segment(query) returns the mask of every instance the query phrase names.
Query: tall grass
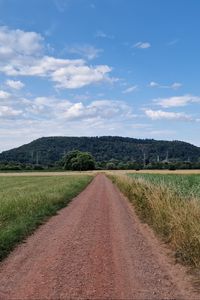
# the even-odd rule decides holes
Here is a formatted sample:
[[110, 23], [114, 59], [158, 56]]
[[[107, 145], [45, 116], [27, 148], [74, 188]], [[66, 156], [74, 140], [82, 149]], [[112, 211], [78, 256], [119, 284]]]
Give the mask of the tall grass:
[[44, 177], [0, 177], [0, 260], [6, 256], [14, 247], [19, 242], [32, 232], [35, 228], [46, 220], [50, 216], [56, 213], [61, 208], [65, 206], [68, 202], [85, 188], [92, 178], [91, 176], [82, 176], [77, 175], [75, 176], [66, 176]]
[[192, 266], [200, 267], [200, 202], [198, 198], [192, 197], [187, 202], [185, 197], [172, 188], [162, 183], [157, 183], [141, 178], [123, 176], [111, 175], [111, 179], [130, 200], [134, 205], [136, 211], [143, 221], [149, 224], [160, 237], [171, 246], [175, 253], [177, 260]]
[[129, 174], [127, 175], [136, 179], [142, 178], [156, 185], [164, 185], [168, 187], [169, 189], [174, 191], [180, 195], [182, 197], [186, 198], [187, 200], [191, 198], [198, 197], [200, 200], [200, 174], [183, 174], [179, 175], [175, 174]]

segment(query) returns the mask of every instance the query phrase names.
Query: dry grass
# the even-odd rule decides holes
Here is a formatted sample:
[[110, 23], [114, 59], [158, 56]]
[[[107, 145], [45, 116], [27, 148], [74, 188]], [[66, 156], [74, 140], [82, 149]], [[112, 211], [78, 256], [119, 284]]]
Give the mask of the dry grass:
[[30, 172], [0, 172], [0, 177], [16, 177], [14, 176], [21, 177], [32, 177], [36, 176], [36, 177], [40, 176], [44, 177], [55, 176], [62, 176], [87, 175], [94, 175], [95, 173], [95, 171], [63, 171], [57, 172], [51, 171], [53, 172], [43, 171], [39, 172], [37, 171], [34, 171]]
[[200, 174], [200, 170], [194, 170], [190, 169], [186, 170], [173, 170], [175, 171], [167, 170], [144, 170], [146, 169], [138, 171], [134, 170], [121, 170], [107, 171], [108, 173], [113, 174], [128, 174], [126, 173], [133, 174], [187, 174], [185, 175], [194, 174]]
[[170, 245], [174, 251], [177, 260], [192, 266], [200, 267], [200, 201], [196, 198], [192, 198], [188, 201], [173, 190], [162, 184], [156, 185], [142, 178], [129, 178], [124, 175], [111, 175], [109, 176], [112, 180], [129, 199], [134, 205], [136, 211], [143, 221], [147, 222], [159, 235], [162, 239]]
[[132, 170], [95, 170], [93, 171], [66, 171], [50, 171], [52, 172], [47, 171], [43, 171], [21, 172], [10, 172], [12, 171], [6, 172], [0, 172], [0, 177], [3, 176], [3, 177], [8, 176], [8, 177], [13, 176], [59, 176], [78, 175], [84, 174], [91, 175], [96, 175], [97, 173], [116, 174], [128, 174], [126, 173], [135, 174], [200, 174], [200, 170], [177, 170], [173, 171], [165, 170], [142, 170], [138, 171]]

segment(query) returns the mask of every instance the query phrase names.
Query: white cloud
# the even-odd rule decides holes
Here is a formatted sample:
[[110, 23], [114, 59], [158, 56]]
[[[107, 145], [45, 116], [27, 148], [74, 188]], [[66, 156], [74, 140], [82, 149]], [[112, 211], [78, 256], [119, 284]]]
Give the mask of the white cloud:
[[9, 117], [20, 116], [18, 115], [22, 114], [22, 110], [18, 110], [11, 108], [13, 107], [5, 106], [0, 106], [0, 118]]
[[71, 47], [67, 48], [67, 52], [69, 53], [76, 54], [89, 60], [92, 60], [98, 57], [103, 51], [102, 49], [98, 49], [91, 45], [78, 45]]
[[93, 101], [89, 104], [85, 105], [81, 102], [71, 103], [73, 102], [67, 101], [59, 102], [56, 109], [52, 107], [58, 118], [62, 118], [68, 121], [74, 121], [87, 120], [91, 120], [89, 119], [95, 120], [95, 119], [108, 121], [112, 120], [116, 118], [133, 118], [134, 116], [130, 107], [126, 103], [122, 101], [108, 100], [99, 100]]
[[11, 94], [5, 91], [1, 90], [0, 91], [0, 100], [5, 100], [9, 99], [11, 95], [9, 95]]
[[177, 82], [175, 82], [170, 85], [163, 85], [153, 81], [151, 82], [150, 82], [148, 86], [152, 88], [156, 88], [154, 87], [168, 89], [173, 89], [175, 90], [180, 88], [181, 86], [182, 88], [182, 84]]
[[183, 84], [176, 82], [174, 83], [170, 86], [172, 89], [177, 89], [183, 86], [181, 85]]
[[142, 49], [147, 49], [151, 47], [151, 44], [148, 42], [139, 42], [135, 44], [134, 45], [133, 47], [135, 48]]
[[181, 113], [173, 112], [169, 112], [161, 110], [155, 110], [147, 109], [149, 110], [145, 110], [145, 115], [153, 120], [173, 120], [188, 121], [192, 121], [192, 117], [191, 116], [186, 114], [182, 112]]
[[12, 89], [19, 90], [23, 88], [24, 87], [24, 83], [20, 81], [12, 80], [7, 80], [6, 83], [6, 85]]
[[[61, 59], [46, 55], [43, 55], [42, 51], [43, 47], [43, 39], [39, 34], [32, 32], [26, 32], [19, 30], [10, 30], [6, 27], [0, 27], [0, 59], [0, 72], [8, 76], [30, 76], [45, 77], [56, 83], [56, 87], [70, 89], [78, 88], [95, 83], [106, 81], [110, 82], [114, 81], [108, 75], [111, 71], [110, 67], [106, 65], [97, 65], [95, 66], [87, 65], [83, 59], [72, 60], [68, 59]], [[90, 53], [90, 58], [95, 54]]]
[[31, 76], [46, 77], [50, 79], [55, 82], [57, 87], [65, 88], [69, 89], [78, 88], [98, 82], [105, 81], [109, 81], [108, 76], [105, 75], [111, 72], [111, 68], [106, 65], [91, 66], [87, 66], [84, 60], [76, 60], [58, 59], [53, 57], [45, 56], [40, 59], [25, 62], [18, 60], [17, 62], [1, 67], [0, 65], [0, 71], [4, 73], [8, 76]]
[[41, 35], [37, 33], [33, 32], [26, 32], [18, 29], [16, 30], [12, 30], [7, 27], [1, 25], [0, 30], [0, 57], [1, 61], [3, 59], [16, 58], [22, 55], [22, 56], [26, 55], [27, 56], [33, 55], [33, 56], [37, 55], [42, 52], [43, 48], [43, 39]]
[[170, 137], [174, 135], [175, 135], [176, 131], [172, 130], [167, 130], [168, 129], [164, 130], [153, 130], [149, 131], [149, 135], [157, 137], [161, 137], [163, 139], [164, 136]]
[[123, 91], [124, 94], [129, 93], [130, 93], [137, 90], [138, 86], [136, 85], [134, 85], [128, 88]]
[[159, 84], [156, 82], [153, 81], [149, 83], [149, 87], [159, 87]]
[[[92, 136], [109, 134], [112, 135], [122, 135], [126, 136], [130, 134], [134, 134], [138, 129], [133, 128], [136, 119], [132, 107], [123, 101], [112, 100], [104, 99], [106, 100], [87, 101], [87, 103], [80, 101], [72, 101], [55, 97], [51, 97], [21, 98], [20, 96], [16, 96], [11, 99], [7, 108], [0, 107], [1, 114], [0, 119], [0, 150], [14, 147], [42, 136], [67, 135], [75, 135], [82, 136], [87, 135]], [[9, 121], [14, 118], [14, 122]], [[9, 143], [11, 139], [13, 143]]]
[[182, 107], [187, 105], [191, 103], [200, 103], [200, 97], [189, 95], [186, 95], [182, 96], [177, 96], [166, 98], [159, 98], [154, 100], [155, 103], [165, 108], [174, 107]]
[[52, 72], [51, 79], [57, 83], [56, 87], [62, 88], [73, 89], [83, 87], [91, 84], [100, 82], [104, 81], [108, 81], [109, 83], [109, 77], [108, 79], [107, 73], [111, 72], [111, 68], [105, 65], [98, 66], [94, 67], [90, 67], [82, 63], [79, 65], [60, 68]]
[[112, 35], [110, 35], [106, 33], [101, 30], [98, 30], [95, 35], [96, 38], [103, 38], [110, 39], [114, 39], [114, 36]]
[[14, 98], [10, 98], [12, 99], [9, 103], [10, 107], [14, 110], [19, 110], [22, 112], [21, 119], [34, 120], [36, 119], [41, 120], [45, 119], [58, 121], [58, 124], [61, 120], [64, 122], [78, 122], [85, 120], [96, 120], [104, 122], [110, 122], [118, 120], [130, 120], [135, 117], [130, 106], [123, 101], [111, 100], [101, 100], [91, 101], [90, 103], [86, 104], [80, 101], [73, 102], [66, 99], [62, 99], [55, 97], [37, 97], [32, 99], [24, 98], [17, 96]]

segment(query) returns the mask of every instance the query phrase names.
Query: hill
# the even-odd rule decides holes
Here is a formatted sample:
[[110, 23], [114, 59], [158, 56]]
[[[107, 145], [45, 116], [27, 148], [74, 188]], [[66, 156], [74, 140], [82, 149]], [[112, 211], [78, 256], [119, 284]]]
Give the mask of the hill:
[[11, 150], [2, 152], [0, 155], [0, 162], [9, 161], [34, 164], [50, 165], [61, 159], [62, 156], [69, 151], [76, 149], [92, 153], [96, 160], [100, 162], [115, 159], [126, 162], [129, 161], [134, 161], [141, 162], [145, 160], [148, 162], [167, 161], [186, 161], [197, 162], [200, 158], [200, 148], [188, 143], [179, 141], [159, 141], [151, 139], [139, 139], [123, 137], [107, 136], [103, 136], [101, 137], [45, 137], [35, 140], [30, 143]]

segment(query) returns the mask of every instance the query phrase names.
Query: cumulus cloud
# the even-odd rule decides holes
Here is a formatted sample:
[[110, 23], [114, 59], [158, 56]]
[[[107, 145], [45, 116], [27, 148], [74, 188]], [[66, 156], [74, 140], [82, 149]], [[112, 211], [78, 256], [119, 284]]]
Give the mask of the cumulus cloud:
[[151, 82], [150, 82], [148, 86], [152, 88], [157, 88], [155, 87], [160, 88], [171, 89], [175, 89], [174, 90], [181, 88], [179, 87], [182, 87], [182, 84], [177, 82], [175, 82], [170, 85], [163, 85], [153, 81]]
[[22, 56], [26, 55], [27, 56], [37, 55], [42, 52], [43, 48], [43, 39], [41, 35], [35, 32], [26, 32], [18, 29], [16, 30], [9, 29], [8, 27], [2, 26], [0, 28], [0, 59], [6, 59], [4, 60], [11, 58], [13, 59], [18, 57], [22, 55]]
[[182, 107], [187, 105], [191, 103], [200, 103], [200, 97], [195, 96], [191, 95], [185, 95], [183, 96], [178, 96], [166, 98], [159, 98], [154, 100], [154, 101], [156, 104], [161, 106], [165, 108], [174, 107]]
[[151, 44], [148, 42], [138, 42], [135, 44], [134, 45], [133, 47], [135, 48], [142, 49], [147, 49], [151, 47]]
[[125, 122], [127, 120], [132, 120], [135, 116], [132, 111], [132, 107], [123, 101], [111, 100], [99, 100], [87, 102], [87, 104], [81, 101], [73, 101], [56, 97], [37, 97], [23, 98], [20, 96], [12, 95], [9, 101], [6, 102], [7, 108], [5, 106], [1, 106], [0, 108], [5, 115], [9, 113], [14, 115], [18, 115], [18, 119], [35, 120], [54, 120], [58, 122], [63, 122], [68, 124], [68, 122], [79, 123], [83, 121], [89, 122], [89, 120], [94, 121], [98, 120], [104, 123], [117, 121], [117, 120]]
[[94, 46], [90, 45], [77, 45], [75, 46], [66, 48], [68, 53], [76, 54], [80, 56], [89, 60], [92, 60], [98, 57], [103, 51], [102, 49], [95, 48]]
[[57, 83], [57, 87], [61, 88], [65, 88], [72, 89], [78, 88], [95, 83], [101, 82], [104, 81], [110, 82], [111, 79], [106, 75], [110, 72], [111, 72], [111, 68], [105, 65], [102, 65], [94, 67], [88, 66], [81, 62], [80, 64], [76, 64], [76, 66], [70, 65], [72, 66], [60, 68], [51, 73], [51, 79]]
[[[0, 150], [10, 148], [17, 145], [22, 144], [38, 137], [51, 135], [77, 135], [81, 136], [86, 135], [105, 135], [105, 133], [112, 135], [123, 135], [132, 134], [138, 130], [133, 128], [136, 119], [137, 119], [132, 107], [123, 101], [113, 100], [108, 99], [91, 101], [74, 101], [57, 97], [33, 97], [21, 98], [20, 95], [13, 95], [7, 104], [0, 107]], [[14, 119], [14, 122], [9, 121]], [[12, 145], [10, 142], [12, 139]]]
[[[56, 83], [56, 87], [70, 89], [80, 88], [87, 85], [104, 81], [112, 82], [112, 78], [109, 77], [109, 73], [111, 72], [111, 68], [106, 65], [99, 65], [93, 66], [89, 65], [82, 59], [78, 59], [74, 60], [57, 58], [43, 54], [42, 50], [43, 48], [43, 38], [38, 34], [34, 32], [26, 32], [19, 30], [10, 30], [6, 27], [0, 27], [0, 59], [0, 72], [8, 76], [30, 76], [45, 77]], [[90, 52], [90, 58], [92, 55]]]
[[123, 101], [109, 100], [99, 100], [93, 101], [88, 104], [87, 105], [81, 102], [72, 102], [68, 100], [64, 99], [51, 98], [43, 97], [38, 97], [32, 100], [28, 99], [23, 99], [24, 109], [24, 113], [27, 113], [32, 118], [31, 114], [35, 115], [45, 117], [57, 119], [62, 119], [66, 121], [76, 121], [85, 120], [96, 119], [100, 120], [109, 121], [117, 118], [122, 119], [129, 119], [135, 117], [132, 111], [132, 108]]
[[6, 83], [6, 85], [12, 89], [19, 90], [23, 88], [24, 87], [24, 83], [20, 81], [12, 80], [7, 80]]
[[63, 113], [63, 115], [67, 120], [86, 119], [92, 119], [97, 117], [102, 119], [109, 120], [117, 117], [124, 118], [129, 117], [127, 118], [134, 117], [132, 113], [131, 109], [128, 105], [123, 102], [111, 100], [101, 100], [97, 101], [92, 102], [88, 105], [84, 105], [84, 104], [80, 102], [72, 105]]
[[147, 109], [149, 110], [145, 110], [145, 115], [153, 120], [174, 120], [187, 121], [191, 121], [194, 119], [191, 116], [186, 114], [182, 112], [181, 113], [177, 112], [169, 112], [161, 110], [157, 110]]

